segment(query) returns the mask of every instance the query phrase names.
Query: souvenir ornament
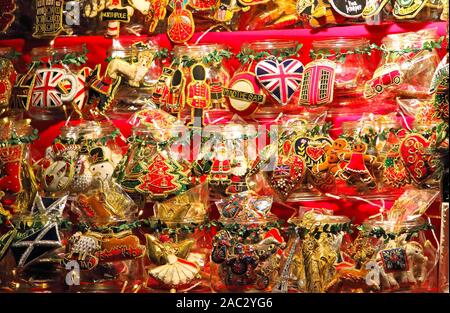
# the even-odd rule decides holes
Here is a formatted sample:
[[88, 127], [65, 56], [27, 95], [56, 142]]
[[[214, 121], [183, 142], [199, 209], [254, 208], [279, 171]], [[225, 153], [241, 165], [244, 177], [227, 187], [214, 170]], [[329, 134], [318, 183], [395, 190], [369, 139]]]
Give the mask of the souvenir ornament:
[[159, 22], [165, 19], [167, 11], [166, 7], [168, 6], [169, 0], [149, 0], [150, 3], [148, 11], [141, 11], [145, 16], [146, 14], [145, 21], [146, 25], [148, 25], [148, 29], [149, 33], [153, 33], [155, 30]]
[[430, 141], [429, 141], [422, 136], [418, 134], [410, 134], [404, 138], [400, 145], [399, 149], [400, 157], [414, 182], [420, 184], [433, 173], [435, 169], [431, 166], [430, 161], [432, 157], [428, 151], [430, 145]]
[[434, 108], [437, 114], [437, 117], [447, 122], [449, 118], [449, 98], [448, 94], [449, 84], [449, 73], [448, 52], [445, 57], [441, 61], [438, 66], [433, 76], [432, 81], [430, 85], [429, 94], [434, 93], [433, 98], [433, 102]]
[[[146, 234], [147, 248], [147, 252], [149, 257], [152, 262], [160, 266], [150, 269], [149, 274], [150, 275], [164, 284], [168, 286], [175, 287], [179, 285], [183, 285], [188, 283], [196, 277], [200, 270], [200, 264], [195, 262], [190, 261], [190, 252], [191, 248], [195, 242], [194, 240], [185, 240], [178, 243], [168, 242], [162, 242], [152, 235]], [[197, 260], [198, 263], [201, 260]]]
[[[15, 229], [10, 230], [4, 234], [3, 233], [0, 237], [0, 261], [1, 261], [10, 247], [11, 244], [16, 237], [17, 233], [17, 229], [13, 228]], [[0, 209], [1, 207], [1, 202], [0, 204]]]
[[311, 170], [313, 170], [318, 167], [325, 162], [327, 157], [326, 150], [328, 146], [332, 146], [332, 142], [330, 138], [326, 137], [318, 137], [312, 138], [304, 137], [300, 137], [295, 141], [294, 145], [295, 153], [301, 156], [305, 161], [306, 166]]
[[309, 22], [312, 27], [320, 27], [324, 25], [331, 24], [336, 24], [336, 20], [334, 16], [332, 8], [328, 1], [329, 0], [313, 0], [313, 4], [311, 8], [311, 14], [310, 12]]
[[340, 172], [340, 177], [347, 181], [349, 184], [353, 184], [361, 182], [365, 184], [370, 188], [375, 188], [376, 186], [375, 180], [370, 172], [367, 167], [368, 164], [373, 164], [377, 160], [374, 156], [367, 154], [367, 148], [366, 144], [362, 143], [357, 143], [352, 146], [352, 151], [348, 152], [345, 152], [340, 155], [340, 158], [348, 163], [344, 167], [341, 173]]
[[139, 42], [132, 45], [132, 48], [138, 48], [137, 56], [137, 60], [135, 63], [134, 61], [128, 62], [119, 58], [112, 59], [109, 63], [106, 71], [108, 76], [113, 79], [117, 79], [119, 74], [120, 75], [128, 79], [128, 84], [133, 87], [139, 87], [143, 84], [144, 78], [147, 73], [150, 69], [153, 62], [154, 56], [151, 50], [149, 45], [142, 43], [144, 42]]
[[223, 87], [222, 83], [218, 82], [213, 82], [215, 83], [211, 83], [210, 89], [211, 95], [211, 103], [213, 108], [224, 109], [225, 107], [225, 97], [224, 99], [223, 91], [224, 87]]
[[39, 214], [43, 216], [62, 216], [65, 207], [68, 199], [68, 195], [58, 198], [42, 197], [38, 194], [36, 194], [33, 203], [31, 210], [31, 214], [36, 215], [34, 214]]
[[35, 38], [53, 38], [57, 36], [64, 30], [63, 25], [63, 20], [64, 0], [49, 0], [47, 1], [36, 1], [36, 14], [35, 18], [34, 31], [32, 35]]
[[109, 0], [105, 8], [101, 11], [100, 16], [100, 20], [108, 22], [106, 36], [114, 38], [119, 36], [120, 32], [120, 23], [129, 23], [130, 19], [134, 12], [134, 9], [130, 6], [122, 6], [121, 4], [122, 0]]
[[185, 100], [185, 86], [186, 80], [183, 73], [181, 69], [177, 69], [173, 74], [168, 91], [167, 102], [165, 106], [161, 106], [161, 108], [172, 114], [180, 114], [184, 108]]
[[12, 91], [16, 78], [17, 74], [11, 61], [5, 58], [0, 57], [0, 110], [7, 109], [9, 105], [9, 102], [11, 97]]
[[164, 67], [161, 74], [158, 79], [155, 85], [152, 95], [152, 99], [155, 104], [160, 106], [160, 107], [164, 108], [167, 103], [168, 99], [169, 91], [169, 86], [171, 83], [175, 70], [169, 67]]
[[[77, 94], [78, 79], [75, 75], [61, 68], [51, 68], [49, 69], [37, 69], [31, 89], [31, 95], [28, 106], [42, 108], [54, 108], [61, 107], [64, 103], [71, 102]], [[67, 88], [64, 87], [63, 83], [68, 83], [70, 83], [70, 91], [67, 92]]]
[[397, 86], [401, 84], [403, 80], [403, 76], [399, 66], [397, 63], [387, 63], [382, 66], [375, 71], [372, 79], [366, 82], [364, 90], [364, 97], [369, 99], [380, 94], [384, 92], [387, 87], [393, 86]]
[[304, 70], [299, 101], [300, 104], [305, 105], [320, 105], [333, 102], [336, 63], [326, 59], [320, 59], [311, 62], [306, 65]]
[[290, 151], [285, 151], [288, 153], [279, 155], [275, 165], [273, 171], [266, 171], [263, 173], [267, 176], [270, 185], [280, 197], [283, 201], [287, 199], [291, 193], [298, 185], [303, 179], [305, 175], [306, 167], [305, 162], [302, 158], [295, 154], [291, 154]]
[[212, 9], [215, 5], [216, 4], [216, 0], [189, 0], [187, 1], [189, 5], [189, 6], [197, 10], [201, 11], [208, 10]]
[[164, 154], [158, 152], [148, 164], [146, 169], [146, 173], [138, 178], [139, 183], [136, 187], [136, 190], [142, 193], [150, 195], [153, 198], [164, 198], [171, 194], [175, 194], [182, 190], [183, 186], [182, 173], [178, 171], [181, 167], [175, 160], [171, 160], [163, 155]]
[[17, 267], [26, 267], [46, 254], [62, 246], [57, 223], [55, 222], [50, 222], [43, 227], [24, 238], [11, 244], [11, 248], [17, 263]]
[[341, 15], [345, 17], [352, 18], [357, 18], [361, 16], [365, 7], [366, 7], [366, 0], [330, 0], [330, 3], [333, 8]]
[[146, 247], [139, 244], [139, 238], [131, 234], [131, 231], [125, 231], [113, 234], [105, 234], [89, 231], [84, 234], [80, 232], [75, 233], [69, 240], [69, 252], [65, 257], [66, 260], [75, 259], [80, 261], [85, 269], [91, 270], [100, 263], [104, 263], [137, 259], [143, 257], [146, 252]]
[[151, 262], [157, 265], [161, 265], [165, 264], [169, 262], [169, 256], [174, 255], [179, 258], [183, 259], [187, 258], [193, 245], [194, 245], [195, 241], [191, 239], [184, 240], [177, 243], [171, 242], [162, 242], [154, 236], [149, 234], [145, 234], [147, 251], [147, 254]]
[[238, 6], [237, 0], [220, 0], [216, 2], [214, 15], [214, 19], [219, 22], [228, 22], [233, 18], [234, 14], [235, 13], [241, 10], [241, 6]]
[[286, 59], [280, 63], [275, 59], [261, 60], [256, 66], [255, 69], [256, 76], [258, 80], [269, 93], [282, 105], [286, 105], [298, 89], [299, 89], [302, 78], [303, 69], [303, 65], [300, 61], [293, 59]]
[[98, 179], [104, 182], [108, 181], [112, 176], [115, 166], [113, 158], [113, 152], [108, 148], [103, 146], [99, 146], [91, 149], [89, 153], [90, 159], [90, 170], [92, 174], [94, 179]]
[[32, 87], [34, 83], [34, 74], [38, 66], [39, 62], [33, 62], [29, 67], [26, 73], [18, 75], [13, 88], [12, 92], [11, 109], [24, 110], [28, 110], [29, 99], [31, 95]]
[[261, 93], [261, 90], [257, 82], [256, 77], [253, 73], [247, 72], [242, 72], [233, 76], [229, 84], [229, 88], [223, 88], [223, 95], [228, 98], [229, 110], [242, 116], [248, 116], [255, 112], [260, 104], [264, 104], [265, 100], [265, 95]]
[[24, 149], [23, 145], [14, 145], [10, 146], [0, 146], [0, 190], [4, 192], [9, 192], [15, 194], [20, 192], [23, 190], [22, 181], [22, 164]]
[[90, 75], [87, 80], [88, 92], [88, 97], [87, 101], [83, 114], [87, 112], [95, 114], [104, 113], [108, 109], [112, 102], [114, 98], [121, 81], [121, 77], [120, 76], [115, 79], [113, 79], [107, 76], [103, 77], [100, 76], [100, 65], [97, 65]]
[[422, 9], [426, 4], [428, 0], [395, 0], [393, 14], [396, 18], [401, 19], [414, 18]]
[[191, 107], [191, 123], [196, 127], [203, 127], [203, 111], [210, 107], [210, 87], [206, 81], [206, 70], [203, 64], [198, 63], [193, 65], [191, 69], [191, 75], [192, 79], [187, 88], [187, 93], [186, 100], [187, 104]]
[[16, 0], [0, 0], [0, 33], [6, 33], [9, 28], [15, 20], [15, 11], [17, 7], [16, 4]]
[[182, 43], [187, 41], [193, 36], [195, 29], [195, 25], [191, 11], [185, 9], [185, 5], [183, 5], [183, 0], [174, 0], [175, 7], [171, 14], [168, 16], [167, 34], [170, 40], [175, 43]]
[[379, 14], [389, 1], [390, 0], [367, 0], [367, 4], [363, 10], [362, 15], [363, 18], [366, 19]]

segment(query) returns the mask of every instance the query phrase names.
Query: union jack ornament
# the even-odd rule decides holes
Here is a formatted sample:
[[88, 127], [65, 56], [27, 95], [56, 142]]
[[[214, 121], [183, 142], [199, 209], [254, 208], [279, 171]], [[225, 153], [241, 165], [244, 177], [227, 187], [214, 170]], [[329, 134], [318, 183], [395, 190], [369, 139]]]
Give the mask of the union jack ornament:
[[30, 103], [32, 107], [49, 108], [61, 107], [66, 102], [72, 101], [77, 92], [78, 79], [75, 75], [60, 68], [52, 68], [48, 69], [37, 69], [31, 91]]
[[299, 89], [302, 78], [303, 69], [303, 65], [300, 61], [293, 59], [287, 59], [282, 62], [281, 63], [274, 59], [267, 59], [259, 62], [255, 68], [256, 77], [261, 84], [272, 96], [275, 99], [282, 105], [286, 105], [290, 100], [298, 89]]

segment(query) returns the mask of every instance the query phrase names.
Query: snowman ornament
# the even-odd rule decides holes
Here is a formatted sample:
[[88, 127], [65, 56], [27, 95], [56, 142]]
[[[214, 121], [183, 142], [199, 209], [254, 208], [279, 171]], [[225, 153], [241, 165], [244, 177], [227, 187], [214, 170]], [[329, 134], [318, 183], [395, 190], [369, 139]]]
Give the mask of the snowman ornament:
[[112, 176], [115, 168], [115, 164], [113, 160], [114, 158], [112, 151], [106, 147], [102, 147], [98, 146], [91, 149], [89, 154], [90, 156], [90, 166], [89, 168], [91, 173], [94, 180], [102, 182], [107, 182]]

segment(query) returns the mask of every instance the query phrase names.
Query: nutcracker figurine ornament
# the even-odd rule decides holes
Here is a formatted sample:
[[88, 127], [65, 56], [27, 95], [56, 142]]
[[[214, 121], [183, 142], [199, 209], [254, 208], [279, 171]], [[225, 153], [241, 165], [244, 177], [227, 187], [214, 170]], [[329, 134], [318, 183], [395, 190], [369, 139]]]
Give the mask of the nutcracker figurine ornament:
[[164, 67], [161, 74], [158, 79], [153, 90], [152, 97], [152, 101], [157, 105], [162, 108], [165, 108], [168, 100], [169, 92], [169, 85], [171, 84], [172, 80], [172, 75], [173, 77], [175, 71], [173, 68], [169, 67]]
[[191, 120], [190, 124], [196, 127], [203, 127], [204, 124], [203, 119], [204, 110], [210, 107], [210, 87], [206, 81], [206, 71], [205, 67], [201, 63], [197, 63], [191, 67], [191, 73], [192, 81], [188, 84], [186, 102], [191, 108]]
[[160, 108], [164, 109], [168, 112], [175, 115], [179, 116], [181, 112], [184, 108], [185, 100], [185, 86], [186, 80], [183, 73], [180, 69], [174, 71], [170, 84], [170, 88], [169, 86], [168, 91], [167, 101], [165, 107], [163, 104]]

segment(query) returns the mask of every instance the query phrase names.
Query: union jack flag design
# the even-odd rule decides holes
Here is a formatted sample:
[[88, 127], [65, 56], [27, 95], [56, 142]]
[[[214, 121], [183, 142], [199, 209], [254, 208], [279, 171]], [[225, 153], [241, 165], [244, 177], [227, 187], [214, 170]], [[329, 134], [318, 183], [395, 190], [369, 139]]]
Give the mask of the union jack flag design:
[[32, 89], [31, 102], [31, 106], [34, 107], [48, 108], [49, 107], [58, 107], [62, 106], [63, 102], [62, 98], [63, 92], [61, 88], [64, 86], [59, 86], [59, 84], [65, 75], [64, 71], [59, 70], [55, 69], [43, 71], [37, 71], [35, 77], [34, 84]]
[[259, 62], [256, 66], [255, 70], [258, 80], [263, 86], [280, 104], [285, 105], [287, 104], [294, 94], [299, 88], [302, 79], [303, 65], [300, 61], [293, 59], [287, 59], [280, 63], [275, 60], [264, 60]]
[[274, 174], [273, 176], [278, 178], [281, 177], [289, 177], [290, 175], [291, 167], [288, 165], [277, 165], [275, 168]]

